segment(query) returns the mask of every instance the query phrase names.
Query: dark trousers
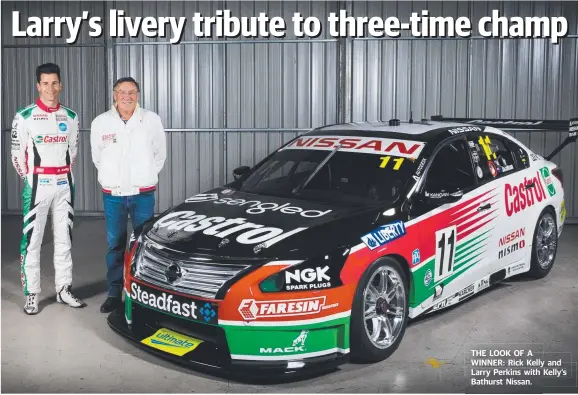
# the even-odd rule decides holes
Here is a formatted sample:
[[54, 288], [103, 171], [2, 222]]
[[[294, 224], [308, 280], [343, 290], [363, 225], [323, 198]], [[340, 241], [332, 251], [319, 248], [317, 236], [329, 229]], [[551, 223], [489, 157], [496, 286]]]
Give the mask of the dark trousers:
[[106, 256], [107, 273], [106, 277], [107, 281], [108, 296], [120, 297], [122, 292], [124, 269], [124, 257], [127, 241], [127, 232], [128, 216], [130, 215], [133, 230], [154, 216], [155, 200], [154, 191], [151, 191], [132, 196], [114, 196], [108, 193], [103, 193], [104, 208], [106, 223], [107, 238], [108, 248]]

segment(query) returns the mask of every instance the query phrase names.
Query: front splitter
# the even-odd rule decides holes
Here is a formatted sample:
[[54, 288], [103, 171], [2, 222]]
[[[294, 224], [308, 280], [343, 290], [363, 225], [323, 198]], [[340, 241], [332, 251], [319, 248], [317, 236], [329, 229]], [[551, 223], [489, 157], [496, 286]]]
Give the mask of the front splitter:
[[140, 342], [154, 332], [156, 328], [140, 328], [141, 330], [129, 327], [121, 310], [110, 313], [107, 319], [108, 325], [117, 333], [126, 338], [144, 350], [163, 359], [168, 360], [183, 366], [208, 373], [243, 380], [279, 380], [291, 378], [299, 379], [303, 376], [317, 375], [328, 372], [349, 361], [349, 354], [338, 353], [314, 358], [309, 358], [299, 361], [248, 361], [231, 360], [229, 355], [223, 355], [218, 346], [209, 342], [205, 342], [196, 349], [182, 356], [174, 355], [151, 347]]

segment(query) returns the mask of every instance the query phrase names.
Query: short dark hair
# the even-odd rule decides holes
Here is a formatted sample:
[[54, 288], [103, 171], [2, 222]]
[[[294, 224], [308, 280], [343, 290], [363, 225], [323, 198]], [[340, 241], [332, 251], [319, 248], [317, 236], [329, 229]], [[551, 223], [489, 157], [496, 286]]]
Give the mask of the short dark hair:
[[36, 68], [36, 74], [37, 82], [40, 83], [41, 75], [42, 74], [57, 74], [59, 82], [61, 80], [60, 73], [60, 68], [57, 64], [51, 63], [46, 63], [41, 65]]
[[120, 84], [124, 82], [130, 82], [134, 84], [139, 92], [140, 92], [140, 88], [138, 83], [134, 78], [130, 77], [123, 77], [121, 78], [120, 78], [115, 82], [113, 86], [113, 90]]

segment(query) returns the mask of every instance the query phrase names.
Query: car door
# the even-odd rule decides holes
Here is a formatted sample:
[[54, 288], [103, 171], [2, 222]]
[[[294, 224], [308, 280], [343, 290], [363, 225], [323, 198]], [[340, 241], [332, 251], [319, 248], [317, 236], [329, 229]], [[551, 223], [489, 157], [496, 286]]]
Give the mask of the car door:
[[419, 227], [420, 241], [420, 254], [425, 262], [414, 275], [416, 291], [416, 300], [421, 300], [421, 308], [426, 309], [433, 306], [432, 311], [454, 304], [472, 295], [476, 291], [482, 288], [480, 280], [485, 278], [484, 287], [489, 284], [490, 257], [495, 235], [494, 229], [497, 219], [496, 206], [500, 197], [490, 184], [482, 185], [478, 184], [467, 140], [463, 136], [446, 142], [434, 155], [415, 196], [412, 200], [412, 214]]
[[528, 240], [533, 230], [528, 228], [523, 218], [515, 212], [529, 209], [526, 199], [527, 194], [532, 192], [532, 188], [540, 186], [525, 181], [528, 162], [527, 158], [520, 156], [513, 142], [503, 136], [490, 133], [481, 133], [468, 136], [468, 142], [471, 152], [479, 185], [488, 187], [499, 196], [496, 212], [498, 216], [493, 232], [495, 233], [494, 243], [489, 250], [489, 261], [490, 273], [494, 273], [515, 263], [520, 261], [525, 257], [528, 250]]

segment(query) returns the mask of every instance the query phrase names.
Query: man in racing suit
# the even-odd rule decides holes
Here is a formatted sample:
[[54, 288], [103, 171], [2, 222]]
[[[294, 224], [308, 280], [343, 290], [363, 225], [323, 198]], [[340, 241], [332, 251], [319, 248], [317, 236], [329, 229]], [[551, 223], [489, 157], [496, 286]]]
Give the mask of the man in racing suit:
[[59, 104], [58, 98], [61, 90], [60, 70], [57, 65], [50, 63], [38, 66], [36, 73], [39, 98], [32, 104], [17, 111], [12, 124], [11, 143], [12, 162], [17, 172], [23, 179], [23, 233], [20, 247], [21, 273], [22, 286], [26, 299], [24, 310], [27, 314], [38, 314], [38, 295], [41, 291], [40, 282], [40, 258], [41, 244], [48, 215], [51, 209], [54, 241], [54, 253], [55, 283], [58, 302], [67, 304], [73, 307], [84, 307], [85, 303], [77, 298], [71, 293], [72, 273], [71, 242], [74, 214], [74, 181], [72, 170], [77, 154], [78, 118], [75, 112]]

